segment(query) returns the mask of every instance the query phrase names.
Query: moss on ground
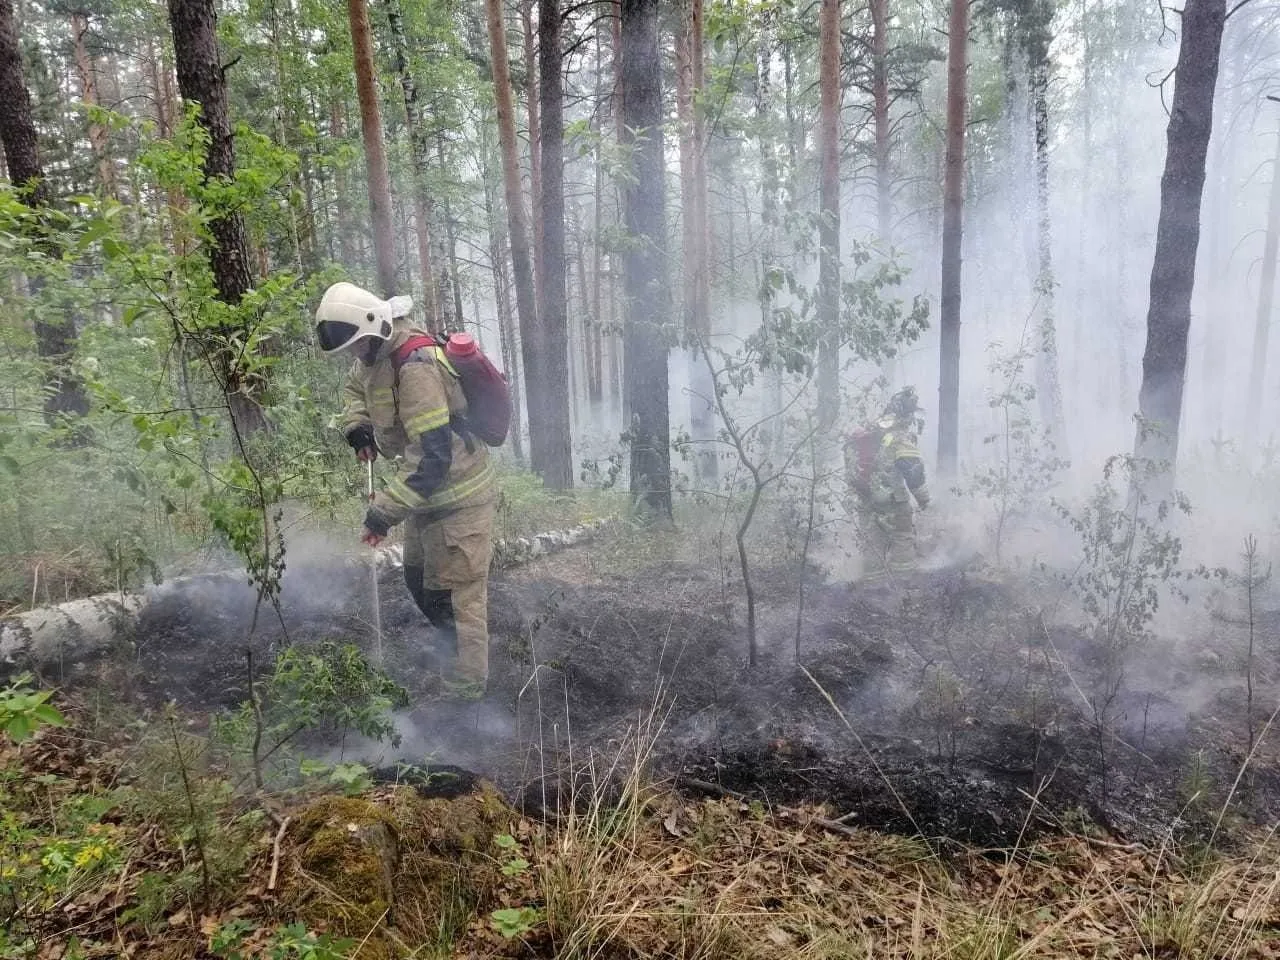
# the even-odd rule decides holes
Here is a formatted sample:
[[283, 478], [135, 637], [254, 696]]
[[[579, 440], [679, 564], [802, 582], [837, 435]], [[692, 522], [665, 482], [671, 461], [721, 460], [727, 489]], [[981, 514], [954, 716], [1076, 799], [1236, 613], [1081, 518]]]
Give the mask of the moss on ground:
[[291, 882], [293, 911], [311, 928], [325, 930], [363, 944], [354, 956], [373, 959], [403, 955], [406, 945], [447, 947], [463, 934], [478, 912], [490, 910], [503, 875], [493, 853], [495, 836], [507, 830], [514, 814], [490, 785], [482, 784], [474, 793], [451, 799], [424, 799], [411, 787], [402, 787], [383, 800], [323, 796], [299, 815], [293, 841], [297, 848], [298, 873]]

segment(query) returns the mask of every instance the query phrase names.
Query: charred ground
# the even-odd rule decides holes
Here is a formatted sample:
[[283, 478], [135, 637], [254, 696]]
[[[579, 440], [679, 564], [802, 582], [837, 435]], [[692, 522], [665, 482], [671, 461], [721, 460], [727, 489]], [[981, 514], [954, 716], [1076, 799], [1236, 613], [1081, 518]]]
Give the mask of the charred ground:
[[[382, 576], [382, 619], [387, 670], [411, 691], [414, 706], [400, 718], [401, 746], [345, 743], [342, 753], [384, 768], [395, 761], [454, 764], [487, 776], [525, 808], [541, 813], [566, 804], [574, 778], [593, 758], [603, 770], [637, 726], [654, 731], [653, 771], [694, 791], [718, 791], [779, 804], [818, 801], [846, 823], [991, 847], [1009, 847], [1021, 836], [1098, 825], [1123, 838], [1152, 842], [1173, 832], [1190, 840], [1212, 832], [1228, 792], [1235, 817], [1260, 821], [1280, 811], [1280, 784], [1272, 751], [1263, 746], [1236, 785], [1247, 748], [1240, 686], [1230, 658], [1210, 669], [1203, 643], [1139, 652], [1112, 705], [1102, 735], [1087, 702], [1098, 655], [1080, 631], [1047, 625], [1042, 598], [1050, 586], [994, 580], [975, 568], [936, 570], [890, 588], [828, 582], [812, 568], [803, 581], [782, 565], [760, 576], [762, 660], [750, 669], [736, 584], [713, 565], [665, 560], [623, 570], [572, 552], [496, 576], [491, 584], [492, 680], [484, 702], [464, 706], [439, 700], [435, 657], [422, 642], [423, 623], [392, 570]], [[140, 623], [129, 681], [146, 703], [174, 700], [187, 709], [209, 714], [244, 702], [247, 688], [246, 637], [253, 610], [252, 593], [234, 578], [196, 578], [161, 589]], [[263, 612], [251, 644], [261, 663], [284, 643], [370, 639], [369, 579], [336, 562], [291, 568], [279, 617]], [[1176, 694], [1194, 678], [1201, 692], [1194, 704]], [[609, 554], [606, 544], [593, 548], [596, 560]]]

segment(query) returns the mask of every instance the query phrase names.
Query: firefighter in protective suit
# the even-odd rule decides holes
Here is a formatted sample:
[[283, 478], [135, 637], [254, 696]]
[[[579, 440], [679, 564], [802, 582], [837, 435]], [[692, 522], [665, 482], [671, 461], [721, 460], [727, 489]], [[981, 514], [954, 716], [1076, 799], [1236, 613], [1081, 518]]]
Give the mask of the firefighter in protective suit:
[[449, 691], [467, 700], [484, 696], [488, 675], [487, 579], [491, 556], [496, 494], [494, 472], [486, 446], [470, 437], [465, 428], [466, 398], [442, 347], [433, 344], [415, 348], [406, 341], [427, 336], [407, 318], [413, 302], [407, 296], [385, 300], [349, 283], [337, 283], [327, 289], [316, 312], [317, 339], [324, 354], [344, 352], [355, 356], [345, 384], [341, 429], [360, 462], [402, 454], [412, 469], [409, 475], [395, 478], [375, 494], [365, 517], [362, 541], [376, 547], [396, 524], [405, 522], [404, 577], [410, 594], [455, 660]]
[[865, 578], [875, 580], [912, 572], [916, 569], [915, 508], [926, 509], [930, 501], [923, 461], [918, 448], [918, 431], [921, 427], [917, 396], [913, 387], [906, 387], [893, 396], [880, 419], [853, 432], [845, 444], [846, 476], [858, 515]]

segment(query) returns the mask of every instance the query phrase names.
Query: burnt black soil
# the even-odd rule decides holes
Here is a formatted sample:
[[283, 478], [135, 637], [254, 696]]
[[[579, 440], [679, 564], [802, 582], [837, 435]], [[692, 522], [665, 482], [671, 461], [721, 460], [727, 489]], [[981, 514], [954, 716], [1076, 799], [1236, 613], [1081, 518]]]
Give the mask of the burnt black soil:
[[[462, 705], [441, 700], [425, 626], [394, 572], [380, 581], [387, 670], [412, 691], [413, 707], [401, 719], [401, 747], [370, 745], [359, 755], [385, 772], [401, 759], [419, 765], [450, 764], [483, 774], [532, 809], [563, 804], [564, 771], [595, 761], [597, 773], [627, 754], [637, 726], [660, 730], [648, 765], [654, 773], [780, 804], [819, 800], [849, 823], [994, 847], [1010, 846], [1021, 835], [1097, 823], [1121, 837], [1151, 842], [1172, 831], [1195, 835], [1208, 829], [1242, 759], [1243, 724], [1229, 683], [1208, 707], [1190, 711], [1169, 695], [1123, 684], [1108, 717], [1109, 734], [1100, 740], [1080, 692], [1092, 682], [1089, 646], [1069, 630], [1048, 631], [1039, 615], [1008, 586], [956, 569], [921, 575], [897, 589], [815, 582], [808, 587], [796, 661], [797, 582], [763, 572], [758, 663], [750, 667], [740, 598], [708, 569], [672, 563], [631, 574], [580, 580], [569, 555], [491, 580], [491, 685], [484, 702]], [[320, 562], [290, 570], [281, 605], [287, 636], [274, 612], [262, 610], [253, 640], [245, 641], [253, 611], [252, 592], [234, 578], [198, 578], [162, 587], [147, 609], [136, 638], [136, 694], [147, 703], [171, 700], [198, 712], [234, 707], [245, 699], [248, 645], [262, 663], [285, 642], [371, 641], [369, 569]], [[1234, 800], [1250, 820], [1280, 813], [1280, 786], [1275, 763], [1263, 756]]]

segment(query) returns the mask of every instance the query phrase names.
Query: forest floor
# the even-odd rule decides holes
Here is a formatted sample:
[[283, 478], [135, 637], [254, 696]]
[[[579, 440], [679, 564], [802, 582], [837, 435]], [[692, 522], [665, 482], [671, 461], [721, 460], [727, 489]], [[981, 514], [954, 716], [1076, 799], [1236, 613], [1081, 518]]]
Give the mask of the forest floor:
[[[229, 847], [208, 892], [192, 866], [220, 857], [200, 847], [173, 776], [185, 744], [246, 700], [252, 595], [235, 578], [195, 578], [160, 589], [146, 611], [131, 652], [66, 680], [78, 724], [5, 756], [9, 854], [58, 828], [67, 796], [102, 820], [111, 839], [111, 883], [75, 883], [25, 922], [34, 946], [0, 956], [55, 955], [71, 929], [100, 956], [326, 956], [324, 931], [351, 940], [338, 956], [830, 957], [859, 956], [1280, 956], [1280, 864], [1266, 828], [1280, 813], [1280, 755], [1263, 733], [1250, 761], [1242, 677], [1216, 635], [1171, 638], [1124, 676], [1100, 726], [1087, 701], [1099, 678], [1098, 656], [1081, 632], [1054, 622], [1049, 579], [995, 577], [976, 564], [939, 568], [888, 588], [841, 581], [780, 555], [759, 558], [757, 664], [749, 665], [740, 578], [700, 538], [627, 531], [497, 575], [491, 583], [492, 678], [487, 698], [473, 705], [442, 701], [419, 615], [392, 571], [379, 584], [386, 670], [410, 690], [412, 706], [396, 716], [397, 746], [349, 737], [304, 747], [331, 764], [358, 761], [376, 773], [358, 797], [318, 797], [315, 789], [216, 798], [224, 820], [208, 829]], [[315, 556], [290, 567], [281, 606], [289, 642], [372, 641], [369, 569]], [[1274, 703], [1278, 614], [1259, 615], [1256, 702]], [[285, 638], [275, 614], [261, 617], [250, 647], [266, 663]], [[146, 905], [148, 875], [187, 874], [184, 889]], [[145, 786], [157, 766], [169, 769], [164, 790]], [[181, 712], [165, 733], [162, 704], [172, 700]], [[87, 817], [67, 862], [84, 857]], [[338, 856], [325, 830], [341, 826]]]

